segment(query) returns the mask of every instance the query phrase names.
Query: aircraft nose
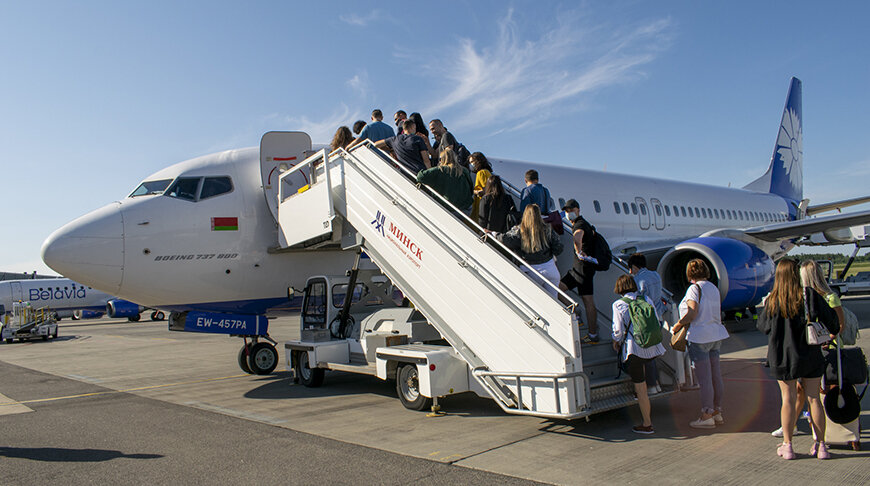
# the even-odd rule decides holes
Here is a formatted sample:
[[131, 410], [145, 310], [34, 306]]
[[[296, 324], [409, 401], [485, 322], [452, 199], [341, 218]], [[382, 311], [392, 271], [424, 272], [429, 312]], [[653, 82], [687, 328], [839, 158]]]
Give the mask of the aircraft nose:
[[52, 233], [44, 242], [42, 248], [42, 258], [45, 264], [65, 277], [112, 294], [118, 294], [120, 289], [123, 276], [124, 248], [124, 232], [123, 219], [120, 209], [120, 203], [115, 202], [85, 215], [69, 223]]

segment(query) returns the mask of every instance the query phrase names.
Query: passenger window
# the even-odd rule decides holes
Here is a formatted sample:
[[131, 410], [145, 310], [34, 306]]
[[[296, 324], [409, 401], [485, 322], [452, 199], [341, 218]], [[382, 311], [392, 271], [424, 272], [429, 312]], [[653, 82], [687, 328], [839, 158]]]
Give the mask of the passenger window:
[[686, 208], [682, 206], [680, 208], [680, 212], [683, 217], [686, 217]]
[[233, 189], [232, 180], [228, 177], [205, 177], [203, 183], [200, 196], [200, 200], [231, 192]]
[[694, 208], [695, 212], [695, 217], [700, 218], [701, 216], [701, 210], [697, 207]]
[[714, 212], [716, 219], [719, 219], [719, 213], [718, 209], [714, 209]]
[[641, 203], [640, 208], [642, 215], [647, 215], [647, 212], [646, 205]]
[[705, 216], [706, 217], [712, 219], [713, 217], [713, 213], [712, 209], [708, 208], [706, 210], [707, 212]]
[[598, 200], [594, 200], [593, 203], [594, 208], [596, 213], [600, 213], [601, 212], [601, 208], [600, 204]]
[[172, 181], [171, 179], [162, 179], [164, 180], [148, 181], [143, 181], [128, 197], [133, 197], [158, 194], [163, 193]]
[[195, 201], [196, 199], [197, 192], [201, 178], [178, 178], [166, 192], [167, 196], [191, 201]]
[[629, 207], [627, 203], [623, 202], [622, 204], [624, 211], [625, 214], [629, 214], [630, 210], [629, 211]]
[[631, 203], [632, 214], [637, 215], [638, 213], [638, 211], [636, 203]]
[[673, 208], [674, 217], [675, 216], [679, 216], [679, 210], [678, 206], [674, 205]]
[[[666, 216], [671, 216], [670, 206], [665, 206], [664, 205], [665, 209]], [[658, 206], [657, 209], [658, 211]]]
[[688, 207], [688, 213], [689, 217], [694, 217], [693, 211], [692, 207]]
[[614, 202], [613, 204], [614, 208], [616, 214], [620, 214], [620, 206], [618, 202]]
[[660, 216], [662, 215], [662, 211], [660, 206], [656, 205], [654, 206], [656, 213], [656, 215]]

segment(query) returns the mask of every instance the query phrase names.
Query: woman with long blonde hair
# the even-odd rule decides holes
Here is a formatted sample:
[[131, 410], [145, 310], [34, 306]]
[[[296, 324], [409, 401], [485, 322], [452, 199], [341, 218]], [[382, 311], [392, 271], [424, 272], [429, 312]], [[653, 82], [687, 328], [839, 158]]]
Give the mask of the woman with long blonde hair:
[[457, 163], [454, 151], [449, 147], [439, 153], [439, 165], [422, 171], [417, 176], [417, 181], [426, 185], [449, 201], [452, 205], [461, 210], [468, 216], [473, 201], [472, 194], [473, 182], [469, 171]]
[[782, 400], [780, 418], [784, 440], [777, 449], [777, 454], [785, 459], [796, 458], [792, 445], [792, 440], [797, 418], [797, 384], [800, 379], [810, 405], [812, 419], [811, 423], [818, 441], [813, 444], [810, 454], [824, 460], [830, 457], [824, 440], [826, 419], [822, 403], [819, 397], [819, 389], [825, 365], [820, 346], [808, 344], [807, 335], [807, 321], [819, 321], [830, 328], [837, 323], [837, 316], [818, 292], [811, 288], [802, 289], [797, 263], [790, 259], [781, 259], [778, 264], [775, 273], [775, 281], [757, 325], [758, 329], [768, 335], [768, 360], [771, 372], [778, 382]]
[[524, 210], [520, 224], [514, 227], [500, 237], [502, 242], [519, 256], [543, 277], [552, 284], [548, 286], [527, 267], [522, 267], [523, 271], [543, 286], [551, 296], [556, 297], [560, 276], [556, 263], [555, 256], [562, 252], [563, 246], [558, 236], [549, 226], [544, 224], [542, 220], [540, 210], [537, 204], [529, 204]]

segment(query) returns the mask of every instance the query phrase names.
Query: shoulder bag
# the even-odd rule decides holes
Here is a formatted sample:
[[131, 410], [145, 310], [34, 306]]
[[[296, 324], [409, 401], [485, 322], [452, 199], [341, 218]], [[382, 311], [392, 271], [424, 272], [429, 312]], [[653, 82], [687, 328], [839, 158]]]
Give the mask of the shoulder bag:
[[[681, 328], [679, 332], [671, 336], [671, 348], [677, 351], [684, 352], [687, 347], [687, 333], [689, 326], [692, 324], [690, 323]], [[698, 291], [698, 305], [700, 309], [701, 293], [701, 289], [700, 285], [696, 284]]]
[[817, 321], [813, 321], [810, 313], [808, 301], [813, 295], [813, 291], [807, 289], [804, 294], [804, 307], [807, 320], [807, 342], [811, 345], [820, 345], [825, 344], [831, 341], [830, 333], [826, 326]]

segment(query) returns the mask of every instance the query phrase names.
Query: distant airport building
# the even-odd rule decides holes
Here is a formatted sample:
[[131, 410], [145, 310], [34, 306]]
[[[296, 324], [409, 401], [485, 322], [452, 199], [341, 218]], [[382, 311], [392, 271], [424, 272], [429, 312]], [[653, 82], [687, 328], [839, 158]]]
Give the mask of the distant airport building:
[[57, 276], [45, 275], [37, 275], [36, 270], [32, 273], [26, 273], [28, 272], [20, 273], [4, 272], [0, 272], [0, 281], [13, 280], [36, 279], [46, 279], [61, 278]]

